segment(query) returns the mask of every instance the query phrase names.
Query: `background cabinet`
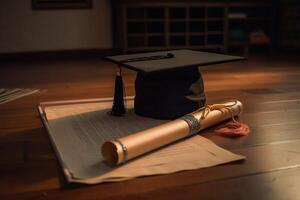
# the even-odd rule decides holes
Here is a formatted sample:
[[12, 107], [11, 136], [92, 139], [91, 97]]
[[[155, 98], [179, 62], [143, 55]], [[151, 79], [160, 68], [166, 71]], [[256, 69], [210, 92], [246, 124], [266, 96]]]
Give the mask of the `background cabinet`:
[[300, 1], [298, 0], [282, 0], [281, 4], [280, 5], [280, 13], [281, 17], [280, 24], [280, 45], [286, 47], [300, 47]]
[[216, 51], [225, 51], [231, 48], [238, 47], [246, 47], [249, 43], [249, 34], [256, 31], [262, 32], [269, 38], [271, 38], [272, 28], [272, 8], [271, 4], [265, 3], [251, 3], [214, 1], [209, 3], [200, 1], [122, 1], [115, 1], [116, 13], [115, 11], [115, 18], [117, 22], [116, 33], [116, 47], [124, 52], [145, 51], [183, 48], [196, 49], [202, 49]]

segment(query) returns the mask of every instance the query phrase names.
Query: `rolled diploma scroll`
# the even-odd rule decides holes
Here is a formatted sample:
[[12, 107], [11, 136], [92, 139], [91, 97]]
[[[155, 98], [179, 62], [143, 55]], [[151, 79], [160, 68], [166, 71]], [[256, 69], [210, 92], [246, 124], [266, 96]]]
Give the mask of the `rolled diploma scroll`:
[[[109, 141], [105, 142], [102, 146], [102, 154], [105, 160], [109, 165], [114, 166], [125, 162], [136, 157], [146, 153], [178, 140], [195, 134], [191, 131], [191, 127], [187, 121], [182, 118], [177, 119], [152, 128], [148, 129], [126, 136], [114, 141]], [[196, 133], [204, 129], [217, 124], [230, 118], [238, 115], [242, 112], [243, 104], [239, 101], [232, 101], [221, 104], [227, 108], [221, 108], [217, 110], [211, 110], [204, 119], [200, 119], [204, 111], [203, 110], [199, 110], [189, 114], [194, 116], [200, 123], [200, 126]]]

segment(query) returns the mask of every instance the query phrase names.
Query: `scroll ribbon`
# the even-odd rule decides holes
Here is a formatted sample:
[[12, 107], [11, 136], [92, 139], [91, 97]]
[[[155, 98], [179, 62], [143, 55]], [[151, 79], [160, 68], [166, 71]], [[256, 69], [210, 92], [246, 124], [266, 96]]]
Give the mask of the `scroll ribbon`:
[[234, 115], [231, 109], [231, 107], [237, 105], [238, 100], [234, 100], [234, 103], [229, 105], [224, 103], [218, 104], [207, 105], [197, 110], [196, 112], [201, 111], [203, 111], [201, 116], [199, 120], [201, 119], [205, 119], [211, 111], [216, 110], [218, 110], [222, 112], [222, 109], [226, 109], [227, 110], [231, 113], [231, 117], [233, 121], [237, 121], [234, 119]]
[[202, 114], [199, 120], [199, 124], [200, 123], [200, 119], [205, 119], [211, 111], [216, 110], [218, 110], [222, 112], [222, 109], [225, 109], [229, 111], [231, 115], [232, 122], [227, 123], [224, 127], [219, 128], [215, 129], [215, 132], [219, 135], [227, 137], [231, 137], [244, 136], [249, 134], [250, 132], [250, 128], [245, 124], [241, 122], [236, 120], [232, 111], [231, 107], [237, 104], [237, 100], [234, 100], [234, 103], [230, 105], [226, 104], [218, 104], [208, 105], [198, 110], [202, 111]]

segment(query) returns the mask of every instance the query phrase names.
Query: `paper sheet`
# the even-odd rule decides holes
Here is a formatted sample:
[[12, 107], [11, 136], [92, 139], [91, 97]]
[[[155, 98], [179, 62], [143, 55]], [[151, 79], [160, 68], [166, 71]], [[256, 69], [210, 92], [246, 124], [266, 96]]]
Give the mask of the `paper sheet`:
[[[125, 180], [141, 176], [171, 173], [184, 170], [188, 170], [208, 167], [243, 159], [243, 156], [237, 155], [219, 147], [209, 140], [199, 135], [189, 138], [167, 146], [136, 159], [124, 165], [114, 168], [108, 166], [103, 160], [100, 150], [101, 145], [106, 141], [115, 139], [164, 123], [165, 121], [146, 118], [135, 115], [131, 108], [125, 117], [118, 117], [107, 115], [112, 102], [86, 103], [78, 103], [77, 104], [65, 105], [48, 106], [44, 108], [45, 122], [50, 137], [62, 164], [65, 175], [70, 182], [77, 182], [91, 184], [104, 182], [119, 181]], [[132, 107], [133, 101], [128, 101], [128, 107]]]

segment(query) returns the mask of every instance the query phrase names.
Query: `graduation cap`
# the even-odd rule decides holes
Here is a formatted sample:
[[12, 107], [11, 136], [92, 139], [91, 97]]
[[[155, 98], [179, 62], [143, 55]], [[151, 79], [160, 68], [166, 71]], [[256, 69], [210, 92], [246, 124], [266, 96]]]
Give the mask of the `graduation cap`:
[[205, 105], [205, 100], [204, 86], [201, 74], [198, 69], [198, 67], [233, 61], [243, 60], [246, 59], [242, 57], [188, 50], [173, 50], [171, 51], [161, 51], [157, 52], [122, 55], [106, 57], [106, 59], [118, 65], [119, 69], [115, 81], [115, 90], [113, 106], [111, 112], [112, 115], [121, 116], [125, 114], [126, 110], [124, 104], [124, 90], [122, 78], [122, 67], [137, 71], [137, 76], [135, 82], [135, 92], [134, 107], [135, 113], [141, 116], [159, 119], [175, 119], [193, 111]]

